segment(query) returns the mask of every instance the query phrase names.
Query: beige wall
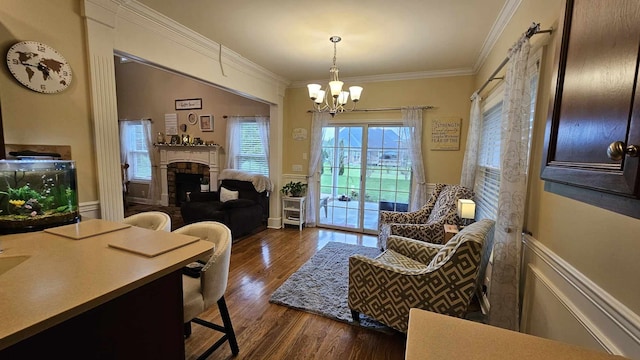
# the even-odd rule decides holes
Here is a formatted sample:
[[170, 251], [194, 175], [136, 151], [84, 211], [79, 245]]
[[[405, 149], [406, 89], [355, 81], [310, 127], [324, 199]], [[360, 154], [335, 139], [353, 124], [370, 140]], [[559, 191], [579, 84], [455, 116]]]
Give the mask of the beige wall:
[[[443, 78], [431, 78], [415, 80], [391, 81], [361, 84], [364, 88], [362, 99], [358, 104], [358, 109], [427, 105], [434, 106], [434, 109], [424, 111], [423, 144], [423, 155], [427, 182], [458, 183], [460, 178], [464, 147], [466, 143], [466, 138], [470, 108], [470, 96], [474, 90], [472, 76], [456, 76]], [[306, 88], [289, 88], [285, 96], [283, 173], [292, 173], [292, 164], [303, 164], [303, 175], [308, 173], [308, 160], [303, 159], [303, 153], [309, 153], [309, 146], [310, 137], [303, 141], [292, 140], [291, 132], [295, 128], [303, 128], [310, 130], [311, 114], [306, 111], [311, 109], [312, 104], [308, 97]], [[461, 141], [460, 151], [440, 151], [430, 150], [431, 124], [434, 119], [448, 119], [451, 118], [462, 119]], [[390, 112], [359, 112], [338, 114], [333, 121], [337, 124], [355, 123], [366, 121], [401, 121], [401, 111]], [[345, 84], [350, 84], [347, 78]]]
[[[192, 137], [199, 137], [205, 141], [212, 141], [227, 148], [226, 139], [226, 128], [227, 120], [223, 117], [227, 115], [252, 116], [256, 115], [269, 116], [270, 105], [242, 97], [190, 78], [136, 62], [121, 63], [116, 56], [115, 66], [116, 76], [116, 87], [118, 103], [118, 118], [123, 119], [130, 119], [151, 118], [153, 122], [153, 134], [160, 132], [165, 133], [164, 114], [178, 114], [178, 124], [187, 124], [187, 133]], [[200, 115], [212, 114], [214, 118], [214, 132], [202, 132], [198, 124], [192, 125], [187, 122], [187, 115], [191, 112]], [[175, 99], [202, 98], [202, 110], [175, 110]], [[134, 197], [145, 197], [139, 192], [147, 189], [134, 184], [130, 189], [130, 195]], [[220, 159], [222, 168], [226, 167], [226, 159], [223, 154]]]
[[[525, 222], [525, 228], [533, 233], [535, 238], [635, 313], [640, 315], [640, 293], [637, 287], [637, 276], [640, 272], [640, 247], [638, 243], [640, 231], [640, 220], [621, 215], [544, 191], [544, 182], [539, 178], [544, 142], [544, 128], [546, 120], [551, 89], [552, 64], [559, 35], [554, 32], [551, 36], [544, 34], [534, 36], [531, 43], [538, 44], [548, 42], [541, 72], [538, 105], [536, 111], [535, 125], [533, 137], [532, 166], [529, 182], [527, 212]], [[518, 10], [500, 38], [476, 80], [476, 85], [480, 85], [505, 57], [508, 49], [533, 21], [540, 22], [542, 28], [557, 27], [561, 10], [561, 2], [556, 0], [523, 0]]]
[[20, 0], [3, 0], [0, 9], [0, 46], [3, 55], [16, 42], [26, 40], [40, 41], [49, 45], [56, 49], [64, 56], [71, 66], [73, 77], [70, 87], [60, 94], [41, 94], [30, 90], [18, 83], [9, 72], [6, 66], [0, 66], [0, 96], [5, 143], [20, 144], [71, 145], [72, 159], [76, 161], [78, 181], [78, 195], [80, 203], [98, 200], [95, 166], [92, 125], [90, 114], [88, 71], [84, 33], [84, 22], [80, 15], [80, 2], [73, 0], [31, 0], [27, 2]]

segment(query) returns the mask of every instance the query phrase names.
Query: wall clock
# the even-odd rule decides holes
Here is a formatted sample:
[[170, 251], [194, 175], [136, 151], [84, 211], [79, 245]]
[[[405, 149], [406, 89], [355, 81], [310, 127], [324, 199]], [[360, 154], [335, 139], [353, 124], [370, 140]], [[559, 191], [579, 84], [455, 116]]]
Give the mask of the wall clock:
[[63, 91], [70, 85], [72, 78], [71, 68], [65, 58], [57, 51], [48, 45], [34, 41], [23, 41], [15, 44], [8, 50], [6, 58], [8, 68], [12, 74], [21, 84], [34, 91], [42, 93], [57, 93]]

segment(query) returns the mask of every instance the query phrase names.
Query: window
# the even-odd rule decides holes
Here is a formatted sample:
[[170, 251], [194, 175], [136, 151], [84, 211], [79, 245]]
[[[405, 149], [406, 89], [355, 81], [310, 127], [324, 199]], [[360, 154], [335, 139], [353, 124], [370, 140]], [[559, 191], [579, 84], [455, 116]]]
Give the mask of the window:
[[147, 134], [147, 126], [143, 123], [144, 121], [129, 121], [121, 123], [121, 144], [125, 157], [124, 162], [128, 163], [129, 167], [127, 172], [129, 180], [134, 181], [151, 181], [151, 165], [147, 143], [147, 139], [150, 134]]
[[[498, 200], [500, 185], [500, 177], [501, 165], [500, 160], [502, 111], [504, 92], [504, 85], [500, 84], [494, 91], [482, 104], [482, 124], [475, 181], [474, 188], [477, 206], [476, 219], [488, 218], [496, 220], [497, 216]], [[530, 70], [529, 77], [529, 82], [531, 98], [530, 108], [529, 129], [523, 129], [523, 139], [527, 136], [528, 147], [530, 152], [531, 139], [537, 95], [539, 68], [539, 61], [541, 54], [540, 50], [531, 56], [529, 66]]]
[[502, 102], [501, 100], [496, 104], [482, 113], [482, 125], [478, 156], [478, 164], [476, 172], [476, 181], [474, 187], [476, 193], [477, 211], [477, 219], [489, 218], [495, 220], [497, 216], [498, 198], [500, 183], [500, 136], [502, 108]]
[[235, 158], [236, 166], [237, 169], [253, 173], [263, 174], [261, 175], [269, 176], [269, 167], [268, 162], [259, 132], [258, 124], [254, 122], [245, 121], [240, 123], [240, 144], [239, 151]]

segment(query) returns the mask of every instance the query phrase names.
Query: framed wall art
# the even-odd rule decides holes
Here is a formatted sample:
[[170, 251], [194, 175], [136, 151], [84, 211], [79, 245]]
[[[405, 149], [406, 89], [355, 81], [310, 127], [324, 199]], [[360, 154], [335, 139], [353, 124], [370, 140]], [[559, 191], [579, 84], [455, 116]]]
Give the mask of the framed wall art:
[[461, 118], [446, 118], [444, 119], [434, 119], [432, 123], [431, 150], [459, 150], [460, 146]]
[[198, 119], [197, 115], [193, 112], [189, 112], [187, 116], [187, 122], [192, 125], [194, 125], [197, 123]]
[[197, 98], [193, 99], [179, 99], [175, 100], [175, 110], [185, 110], [198, 109], [202, 109], [202, 98]]
[[213, 116], [211, 115], [200, 115], [199, 120], [200, 130], [204, 132], [213, 132], [214, 120]]

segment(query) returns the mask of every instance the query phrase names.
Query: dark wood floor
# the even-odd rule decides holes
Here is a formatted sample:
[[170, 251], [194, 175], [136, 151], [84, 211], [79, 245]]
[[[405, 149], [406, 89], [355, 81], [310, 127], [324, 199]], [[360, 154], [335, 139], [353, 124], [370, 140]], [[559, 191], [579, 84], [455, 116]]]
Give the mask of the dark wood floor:
[[[284, 281], [329, 241], [334, 241], [371, 246], [376, 244], [376, 237], [316, 228], [306, 228], [300, 233], [296, 227], [277, 230], [269, 229], [233, 243], [228, 287], [225, 296], [241, 352], [234, 359], [404, 359], [405, 338], [401, 333], [387, 334], [362, 328], [283, 306], [269, 303], [270, 296]], [[186, 359], [194, 359], [219, 338], [218, 332], [193, 324], [193, 335], [186, 340]], [[211, 355], [209, 359], [233, 359], [229, 346], [225, 344]], [[218, 310], [215, 306], [200, 317], [221, 324]]]

